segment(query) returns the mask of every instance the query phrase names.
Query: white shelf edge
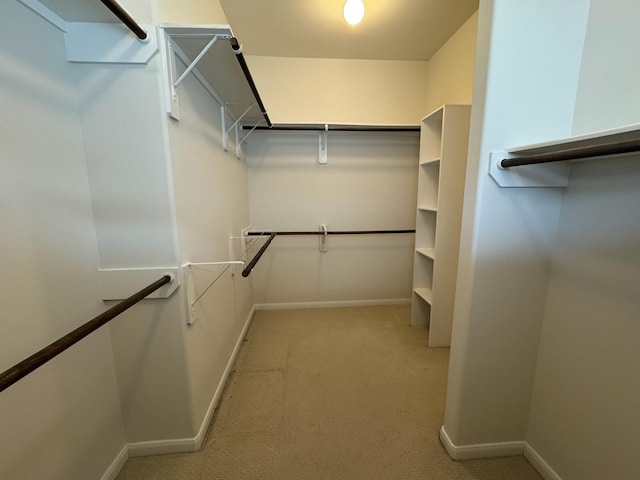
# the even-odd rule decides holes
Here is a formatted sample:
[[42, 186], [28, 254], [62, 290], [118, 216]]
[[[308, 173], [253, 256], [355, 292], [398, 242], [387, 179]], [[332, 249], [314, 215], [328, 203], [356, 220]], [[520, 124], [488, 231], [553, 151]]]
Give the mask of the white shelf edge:
[[608, 137], [625, 137], [636, 138], [640, 137], [640, 124], [631, 124], [611, 129], [593, 132], [581, 135], [566, 137], [550, 141], [542, 142], [514, 147], [505, 150], [509, 153], [532, 153], [542, 150], [547, 151], [562, 150], [569, 146], [576, 148], [587, 145], [596, 144], [601, 140]]
[[433, 158], [435, 159], [426, 160], [419, 163], [420, 166], [425, 166], [433, 164], [440, 163], [441, 159], [439, 158]]
[[425, 257], [435, 260], [435, 248], [416, 248], [415, 251]]
[[420, 297], [423, 300], [430, 305], [432, 304], [432, 290], [429, 288], [423, 287], [425, 288], [414, 288], [414, 293]]
[[418, 210], [423, 211], [425, 211], [437, 213], [438, 210], [437, 207], [428, 206], [420, 205], [422, 206], [418, 206]]

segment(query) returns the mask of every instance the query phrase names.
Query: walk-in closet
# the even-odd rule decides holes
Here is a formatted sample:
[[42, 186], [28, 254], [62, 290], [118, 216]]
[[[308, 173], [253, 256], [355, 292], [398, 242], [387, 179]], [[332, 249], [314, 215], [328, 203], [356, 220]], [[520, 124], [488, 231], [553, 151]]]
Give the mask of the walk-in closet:
[[433, 478], [535, 480], [637, 479], [640, 475], [640, 65], [632, 53], [640, 50], [639, 5], [634, 0], [516, 1], [503, 0], [304, 0], [5, 0], [0, 6], [0, 262], [0, 480], [137, 479], [359, 479]]

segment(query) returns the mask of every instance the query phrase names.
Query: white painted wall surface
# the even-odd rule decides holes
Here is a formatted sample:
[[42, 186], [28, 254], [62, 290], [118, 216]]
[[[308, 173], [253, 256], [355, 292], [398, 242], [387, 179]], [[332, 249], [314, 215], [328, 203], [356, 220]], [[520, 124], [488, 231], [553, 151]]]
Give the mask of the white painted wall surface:
[[[160, 84], [160, 61], [157, 55], [146, 66], [78, 64], [72, 66], [78, 90], [81, 117], [101, 266], [105, 268], [129, 268], [175, 266], [178, 262], [177, 234], [171, 192], [171, 174], [163, 121], [164, 112]], [[126, 435], [128, 443], [191, 437], [192, 429], [189, 402], [185, 345], [180, 341], [185, 312], [176, 294], [170, 298], [144, 301], [110, 324]]]
[[[563, 479], [640, 478], [640, 392], [637, 387], [640, 376], [640, 218], [640, 158], [636, 156], [625, 159], [573, 163], [569, 185], [564, 194], [556, 243], [553, 250], [552, 265], [533, 394], [527, 441]], [[640, 49], [637, 21], [640, 9], [637, 2], [592, 0], [586, 37], [573, 128], [575, 134], [640, 122], [640, 73], [638, 62], [630, 60], [629, 53]]]
[[533, 378], [549, 274], [549, 256], [554, 242], [562, 195], [561, 191], [550, 189], [500, 189], [487, 174], [489, 153], [494, 150], [570, 135], [589, 4], [587, 0], [558, 3], [549, 1], [523, 3], [498, 0], [480, 3], [478, 49], [461, 245], [446, 408], [445, 429], [455, 445], [465, 445], [523, 440], [526, 434]]
[[[316, 231], [323, 222], [332, 230], [414, 229], [417, 181], [418, 139], [416, 134], [345, 133], [333, 132], [328, 136], [328, 165], [318, 164], [318, 133], [287, 133], [255, 134], [249, 139], [248, 152], [251, 225], [255, 231], [270, 230], [293, 230]], [[402, 299], [410, 299], [414, 239], [412, 234], [390, 236], [332, 237], [328, 239], [328, 253], [318, 252], [319, 238], [277, 237], [252, 273], [257, 303], [281, 303]]]
[[[167, 119], [172, 163], [173, 183], [180, 249], [180, 263], [195, 262], [220, 262], [232, 259], [229, 249], [229, 236], [238, 237], [249, 222], [247, 167], [244, 159], [237, 159], [234, 151], [225, 152], [222, 147], [220, 107], [193, 75], [189, 75], [179, 88], [181, 115], [180, 122]], [[249, 280], [240, 276], [242, 266], [229, 268], [223, 273], [225, 266], [194, 266], [192, 270], [196, 296], [203, 295], [196, 306], [197, 320], [191, 327], [183, 323], [182, 333], [186, 357], [194, 437], [201, 427], [217, 389], [223, 385], [225, 372], [253, 304]], [[234, 241], [237, 256], [240, 252], [240, 241]], [[184, 297], [187, 291], [184, 287], [179, 294]], [[207, 290], [218, 275], [222, 276]], [[233, 121], [227, 118], [228, 126]]]
[[444, 104], [471, 104], [473, 88], [476, 47], [478, 12], [475, 12], [438, 51], [428, 62], [425, 87], [427, 96], [424, 110], [425, 114], [435, 110]]
[[413, 61], [389, 61], [245, 56], [271, 120], [276, 123], [345, 123], [404, 124], [417, 125], [425, 114], [427, 62]]
[[638, 28], [638, 17], [640, 13], [640, 3], [635, 0], [591, 0], [587, 33], [585, 42], [577, 94], [575, 113], [572, 133], [576, 135], [623, 126], [640, 122], [640, 63], [637, 59], [635, 53], [640, 51], [640, 28]]
[[[105, 309], [99, 295], [97, 245], [77, 101], [73, 80], [65, 55], [63, 38], [60, 32], [17, 2], [10, 1], [0, 5], [0, 102], [5, 112], [0, 122], [0, 265], [4, 273], [0, 278], [0, 301], [3, 311], [0, 321], [0, 371], [4, 370], [76, 328]], [[102, 328], [0, 394], [0, 479], [41, 479], [100, 478], [125, 445], [109, 331]]]
[[554, 248], [551, 275], [539, 351], [527, 441], [563, 479], [639, 478], [640, 462], [637, 454], [640, 449], [640, 393], [637, 388], [640, 375], [640, 322], [640, 208], [640, 158], [592, 161], [573, 165], [570, 183], [565, 192], [556, 243]]
[[155, 0], [155, 4], [157, 19], [157, 23], [188, 24], [204, 25], [219, 24], [228, 24], [228, 21], [221, 6], [217, 0], [182, 0], [178, 2], [174, 0]]

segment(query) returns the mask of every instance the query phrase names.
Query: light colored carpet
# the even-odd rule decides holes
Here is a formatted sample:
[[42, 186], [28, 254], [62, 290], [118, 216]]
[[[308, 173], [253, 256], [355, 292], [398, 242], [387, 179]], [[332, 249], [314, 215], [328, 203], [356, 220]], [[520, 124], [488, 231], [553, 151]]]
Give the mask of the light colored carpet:
[[437, 438], [443, 421], [449, 349], [427, 349], [427, 330], [409, 326], [410, 310], [408, 306], [370, 307], [271, 311], [257, 312], [239, 355], [202, 449], [193, 453], [128, 459], [117, 480], [161, 479], [165, 480], [226, 479], [432, 479], [541, 480], [524, 457], [516, 457], [455, 462], [450, 459]]

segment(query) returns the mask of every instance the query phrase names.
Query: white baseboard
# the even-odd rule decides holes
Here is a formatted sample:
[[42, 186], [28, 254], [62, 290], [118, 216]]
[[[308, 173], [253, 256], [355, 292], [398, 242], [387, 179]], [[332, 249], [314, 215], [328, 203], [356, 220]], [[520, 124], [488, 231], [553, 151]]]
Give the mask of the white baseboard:
[[[255, 313], [257, 307], [253, 306], [247, 318], [221, 378], [196, 436], [192, 438], [137, 442], [127, 444], [126, 449], [129, 457], [145, 456], [163, 454], [193, 452], [199, 450], [201, 447], [214, 412], [219, 401], [228, 378], [233, 368], [234, 363]], [[125, 458], [122, 465], [124, 465]]]
[[129, 456], [128, 453], [128, 447], [126, 443], [122, 449], [107, 469], [101, 478], [101, 480], [115, 480], [121, 470], [125, 464]]
[[411, 298], [401, 298], [399, 299], [386, 299], [364, 300], [334, 301], [310, 302], [275, 303], [257, 304], [253, 307], [257, 310], [277, 310], [300, 309], [323, 308], [355, 307], [362, 306], [400, 305], [411, 304]]
[[545, 480], [563, 480], [541, 456], [527, 443], [524, 451], [524, 455], [531, 464]]
[[233, 369], [234, 364], [250, 325], [256, 310], [255, 305], [251, 310], [246, 320], [235, 346], [231, 356], [226, 366], [225, 370], [210, 404], [204, 418], [198, 433], [195, 438], [196, 442], [196, 446], [195, 450], [199, 450], [201, 447], [203, 442], [215, 409], [217, 406], [227, 381]]
[[467, 445], [459, 446], [454, 445], [443, 426], [440, 430], [440, 439], [447, 452], [452, 459], [457, 460], [510, 456], [520, 456], [524, 453], [526, 442], [522, 441], [503, 442]]
[[197, 450], [196, 445], [196, 438], [185, 438], [183, 439], [176, 439], [136, 442], [127, 444], [128, 456], [132, 457], [180, 453], [193, 452]]
[[440, 439], [450, 457], [455, 460], [475, 459], [508, 456], [519, 456], [524, 455], [537, 472], [546, 480], [563, 480], [544, 459], [525, 441], [504, 442], [458, 446], [454, 445], [443, 426], [440, 430]]

